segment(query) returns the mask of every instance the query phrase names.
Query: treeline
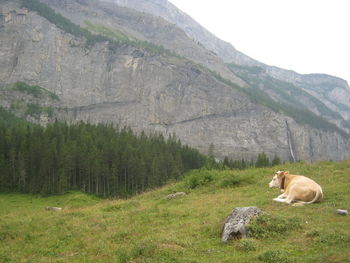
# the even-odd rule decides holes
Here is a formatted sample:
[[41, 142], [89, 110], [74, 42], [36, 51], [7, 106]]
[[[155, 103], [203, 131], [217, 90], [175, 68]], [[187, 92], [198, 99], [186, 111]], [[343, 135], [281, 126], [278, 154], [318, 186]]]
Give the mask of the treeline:
[[72, 125], [56, 122], [46, 127], [36, 126], [23, 121], [14, 121], [13, 117], [0, 107], [0, 191], [4, 191], [47, 194], [62, 194], [69, 190], [79, 190], [104, 197], [113, 196], [126, 197], [164, 184], [170, 180], [176, 180], [187, 170], [200, 168], [206, 164], [207, 158], [196, 150], [184, 145], [172, 135], [165, 139], [161, 134], [148, 136], [143, 133], [136, 135], [129, 129], [117, 129], [111, 125], [94, 125], [82, 123]]
[[[247, 161], [243, 159], [239, 160], [230, 159], [226, 157], [221, 161], [216, 162], [212, 161], [211, 162], [211, 166], [217, 169], [237, 169], [242, 170], [253, 167], [258, 168], [273, 166], [275, 166], [281, 164], [281, 160], [279, 156], [275, 155], [273, 159], [271, 161], [268, 156], [263, 152], [263, 153], [258, 154], [258, 156], [256, 160]], [[207, 162], [210, 162], [210, 158], [209, 161]]]

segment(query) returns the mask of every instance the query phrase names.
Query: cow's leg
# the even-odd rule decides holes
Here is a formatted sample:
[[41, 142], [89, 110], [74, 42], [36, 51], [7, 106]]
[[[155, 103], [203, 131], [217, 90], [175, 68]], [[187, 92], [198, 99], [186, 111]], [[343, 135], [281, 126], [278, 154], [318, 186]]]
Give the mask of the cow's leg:
[[277, 197], [277, 198], [281, 199], [285, 199], [287, 197], [285, 193], [282, 193], [282, 194]]
[[281, 202], [284, 203], [286, 199], [283, 199], [278, 197], [273, 199], [273, 200], [277, 202]]

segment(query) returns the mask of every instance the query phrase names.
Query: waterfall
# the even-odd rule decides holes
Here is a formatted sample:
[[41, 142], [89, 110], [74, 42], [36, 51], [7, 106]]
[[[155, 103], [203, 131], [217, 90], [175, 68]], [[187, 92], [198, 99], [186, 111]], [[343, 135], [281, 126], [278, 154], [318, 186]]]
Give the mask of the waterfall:
[[287, 120], [286, 120], [287, 136], [288, 144], [290, 152], [291, 157], [293, 162], [296, 162], [296, 160], [293, 149], [291, 134]]

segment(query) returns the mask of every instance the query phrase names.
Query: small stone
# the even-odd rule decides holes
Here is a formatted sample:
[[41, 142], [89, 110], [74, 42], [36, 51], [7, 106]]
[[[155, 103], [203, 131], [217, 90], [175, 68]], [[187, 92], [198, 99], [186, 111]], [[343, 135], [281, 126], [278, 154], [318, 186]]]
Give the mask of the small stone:
[[176, 193], [170, 194], [165, 197], [165, 199], [169, 200], [177, 197], [186, 195], [186, 193], [184, 192], [178, 192]]
[[45, 208], [45, 210], [50, 211], [60, 211], [63, 209], [59, 207], [51, 207], [49, 206]]
[[348, 211], [344, 209], [338, 209], [334, 212], [337, 214], [346, 216], [347, 214], [348, 216]]

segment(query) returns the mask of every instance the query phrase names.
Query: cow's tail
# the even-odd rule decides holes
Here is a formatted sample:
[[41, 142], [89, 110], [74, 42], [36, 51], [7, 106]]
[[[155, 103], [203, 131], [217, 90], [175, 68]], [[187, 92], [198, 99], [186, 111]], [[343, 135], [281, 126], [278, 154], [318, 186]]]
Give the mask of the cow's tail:
[[321, 187], [319, 187], [318, 191], [317, 191], [315, 196], [314, 199], [308, 202], [300, 201], [298, 201], [292, 205], [296, 206], [302, 206], [302, 205], [314, 203], [322, 200], [323, 198], [323, 193]]

